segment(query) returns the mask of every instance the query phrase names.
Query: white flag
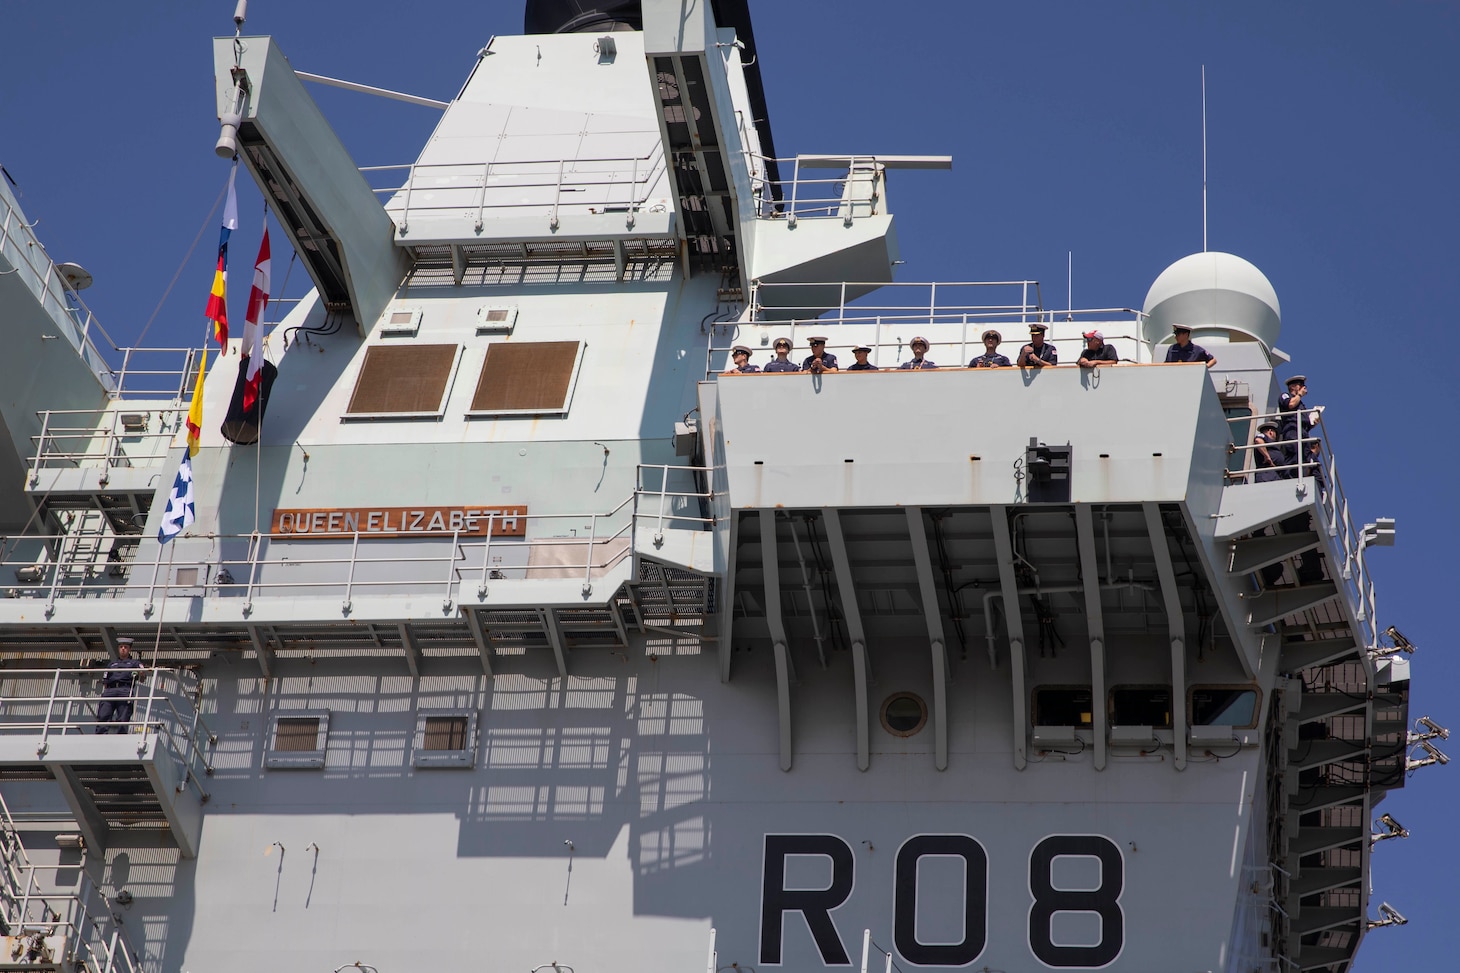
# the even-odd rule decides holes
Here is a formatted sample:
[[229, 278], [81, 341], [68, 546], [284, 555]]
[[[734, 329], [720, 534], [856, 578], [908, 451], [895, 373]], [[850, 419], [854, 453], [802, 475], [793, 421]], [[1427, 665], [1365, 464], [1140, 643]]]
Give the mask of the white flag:
[[178, 535], [195, 521], [193, 478], [189, 457], [184, 455], [175, 479], [159, 530], [159, 543], [165, 543]]

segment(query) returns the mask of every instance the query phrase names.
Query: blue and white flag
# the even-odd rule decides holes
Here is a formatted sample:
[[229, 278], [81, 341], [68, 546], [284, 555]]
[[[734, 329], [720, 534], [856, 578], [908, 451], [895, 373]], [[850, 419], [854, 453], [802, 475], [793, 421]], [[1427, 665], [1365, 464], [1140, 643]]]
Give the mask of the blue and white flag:
[[189, 457], [184, 455], [175, 479], [159, 531], [159, 543], [165, 543], [178, 535], [195, 521], [195, 512], [193, 478]]

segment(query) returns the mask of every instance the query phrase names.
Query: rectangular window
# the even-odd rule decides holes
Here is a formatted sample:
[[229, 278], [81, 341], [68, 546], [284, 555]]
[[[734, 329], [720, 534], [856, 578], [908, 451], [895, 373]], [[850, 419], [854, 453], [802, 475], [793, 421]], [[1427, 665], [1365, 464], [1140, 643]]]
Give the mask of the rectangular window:
[[1033, 720], [1034, 725], [1050, 726], [1091, 727], [1093, 721], [1092, 690], [1088, 687], [1042, 687], [1034, 691]]
[[380, 336], [403, 337], [413, 337], [418, 333], [423, 313], [418, 308], [388, 309], [383, 316], [379, 330]]
[[419, 345], [377, 345], [368, 347], [345, 417], [349, 419], [393, 418], [435, 418], [441, 415], [461, 347], [455, 344], [423, 344]]
[[533, 342], [503, 342], [489, 344], [470, 408], [470, 416], [515, 415], [546, 415], [566, 413], [582, 356], [583, 343], [575, 341]]
[[1169, 687], [1146, 686], [1127, 686], [1113, 689], [1110, 694], [1110, 717], [1112, 725], [1117, 727], [1148, 726], [1158, 729], [1170, 729], [1172, 724], [1171, 715], [1171, 691]]
[[514, 307], [500, 307], [488, 306], [478, 308], [476, 334], [510, 334], [514, 328], [518, 310]]
[[279, 769], [315, 769], [324, 767], [329, 718], [328, 713], [317, 712], [313, 713], [299, 713], [273, 717], [264, 762], [265, 767]]
[[475, 759], [475, 734], [476, 712], [469, 710], [450, 710], [425, 713], [418, 713], [413, 756], [413, 765], [419, 768], [471, 768]]
[[1222, 687], [1204, 686], [1193, 688], [1191, 692], [1191, 721], [1193, 725], [1230, 726], [1240, 728], [1252, 728], [1256, 726], [1258, 707], [1258, 695], [1256, 690], [1248, 687]]
[[435, 716], [424, 718], [423, 749], [436, 751], [443, 750], [465, 750], [468, 719], [463, 716]]

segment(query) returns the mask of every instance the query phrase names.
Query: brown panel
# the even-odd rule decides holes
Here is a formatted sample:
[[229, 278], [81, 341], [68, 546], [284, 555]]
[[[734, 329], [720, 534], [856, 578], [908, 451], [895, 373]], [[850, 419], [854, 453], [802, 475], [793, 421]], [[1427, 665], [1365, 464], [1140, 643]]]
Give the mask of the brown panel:
[[424, 719], [423, 744], [422, 749], [429, 751], [457, 751], [465, 749], [468, 720], [465, 716], [429, 716]]
[[379, 345], [368, 348], [347, 412], [351, 415], [404, 414], [417, 413], [434, 414], [440, 411], [458, 348], [456, 344], [431, 344], [427, 345]]
[[274, 745], [273, 749], [277, 752], [305, 752], [317, 750], [319, 723], [318, 717], [282, 717], [277, 720]]
[[508, 412], [512, 411], [559, 412], [564, 411], [580, 344], [576, 341], [550, 342], [496, 342], [489, 346], [471, 405], [471, 412]]

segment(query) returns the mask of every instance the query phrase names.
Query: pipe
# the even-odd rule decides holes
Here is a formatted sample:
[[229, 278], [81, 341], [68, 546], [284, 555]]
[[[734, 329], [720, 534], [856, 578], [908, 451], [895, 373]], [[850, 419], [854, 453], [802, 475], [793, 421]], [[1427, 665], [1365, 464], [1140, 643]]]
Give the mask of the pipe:
[[824, 636], [821, 634], [814, 603], [811, 582], [795, 526], [795, 521], [794, 517], [788, 517], [791, 535], [803, 578], [803, 585], [808, 601], [808, 605], [813, 631], [813, 636], [817, 646], [819, 659], [822, 667], [827, 668], [827, 660], [823, 643]]

